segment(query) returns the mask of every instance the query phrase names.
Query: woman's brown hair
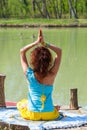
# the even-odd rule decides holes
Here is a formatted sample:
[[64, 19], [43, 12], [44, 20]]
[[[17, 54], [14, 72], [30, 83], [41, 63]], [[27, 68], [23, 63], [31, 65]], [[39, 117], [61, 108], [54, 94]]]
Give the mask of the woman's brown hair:
[[50, 69], [52, 65], [52, 56], [50, 50], [47, 48], [41, 46], [36, 48], [31, 52], [31, 64], [33, 68], [34, 72], [36, 72], [39, 76], [44, 77], [46, 76]]

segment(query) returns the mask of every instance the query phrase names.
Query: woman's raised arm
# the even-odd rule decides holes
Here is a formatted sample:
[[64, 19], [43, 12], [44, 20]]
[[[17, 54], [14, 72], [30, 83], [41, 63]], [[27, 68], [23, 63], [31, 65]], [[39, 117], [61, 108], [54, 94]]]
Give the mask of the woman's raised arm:
[[34, 42], [28, 45], [27, 45], [21, 49], [20, 50], [20, 56], [22, 68], [25, 75], [26, 75], [26, 72], [29, 65], [28, 64], [27, 57], [26, 56], [26, 52], [36, 45], [42, 42], [43, 38], [44, 37], [40, 36], [40, 32], [41, 34], [40, 30], [38, 34], [38, 39]]
[[55, 73], [53, 74], [56, 75], [57, 74], [60, 64], [61, 60], [62, 50], [54, 45], [52, 44], [48, 44], [49, 48], [56, 53], [56, 54], [53, 67], [52, 66], [51, 72]]

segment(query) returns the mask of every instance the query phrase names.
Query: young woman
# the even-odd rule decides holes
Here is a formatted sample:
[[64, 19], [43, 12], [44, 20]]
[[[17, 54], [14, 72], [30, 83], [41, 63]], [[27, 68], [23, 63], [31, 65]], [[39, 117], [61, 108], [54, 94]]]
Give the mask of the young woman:
[[[38, 36], [38, 37], [36, 41], [24, 47], [20, 50], [20, 54], [21, 62], [24, 74], [25, 75], [27, 79], [29, 84], [28, 88], [29, 88], [28, 96], [28, 100], [25, 100], [25, 99], [19, 102], [18, 101], [17, 107], [20, 112], [22, 117], [26, 119], [33, 120], [51, 120], [55, 119], [59, 117], [59, 113], [57, 107], [54, 107], [52, 99], [52, 94], [54, 81], [56, 76], [59, 69], [60, 64], [61, 60], [61, 49], [57, 47], [52, 44], [49, 44], [45, 43], [43, 37], [41, 29]], [[32, 47], [33, 49], [30, 54], [30, 62], [29, 64], [26, 55], [27, 51], [31, 51], [30, 50]], [[53, 60], [50, 50], [54, 52], [55, 52], [56, 55], [54, 61]]]

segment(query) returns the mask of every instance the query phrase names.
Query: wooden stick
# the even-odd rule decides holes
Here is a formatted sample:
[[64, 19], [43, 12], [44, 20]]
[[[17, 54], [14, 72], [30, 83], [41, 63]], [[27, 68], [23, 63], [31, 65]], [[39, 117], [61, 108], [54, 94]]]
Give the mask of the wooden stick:
[[0, 107], [5, 107], [6, 105], [5, 104], [5, 100], [4, 87], [4, 81], [6, 76], [2, 74], [0, 74]]
[[74, 89], [70, 89], [70, 109], [76, 110], [77, 108], [78, 110], [78, 102], [77, 89], [76, 88]]

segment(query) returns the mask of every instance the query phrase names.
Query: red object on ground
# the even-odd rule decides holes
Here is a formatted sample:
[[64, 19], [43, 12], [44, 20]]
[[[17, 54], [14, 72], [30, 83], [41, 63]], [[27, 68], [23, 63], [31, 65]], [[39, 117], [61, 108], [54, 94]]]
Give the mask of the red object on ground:
[[16, 102], [6, 101], [5, 103], [7, 107], [10, 106], [16, 107], [15, 106], [18, 104]]

